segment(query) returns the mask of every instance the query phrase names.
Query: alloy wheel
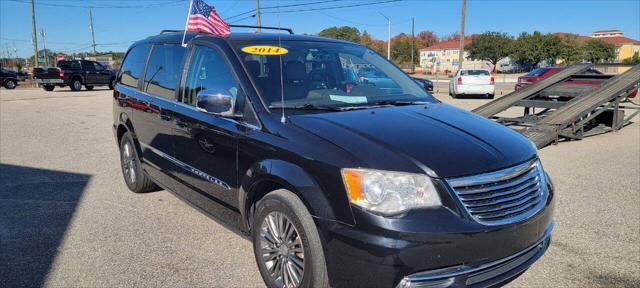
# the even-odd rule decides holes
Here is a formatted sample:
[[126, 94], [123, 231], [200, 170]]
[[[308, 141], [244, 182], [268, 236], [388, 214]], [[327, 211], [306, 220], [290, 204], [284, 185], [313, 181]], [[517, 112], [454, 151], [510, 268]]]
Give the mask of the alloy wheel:
[[7, 84], [6, 83], [8, 89], [14, 89], [16, 87], [16, 83], [13, 81], [8, 81]]
[[277, 286], [285, 288], [294, 287], [299, 287], [302, 282], [304, 275], [304, 250], [300, 236], [294, 224], [281, 212], [274, 211], [267, 214], [262, 223], [260, 231], [260, 237], [261, 257], [264, 265]]
[[77, 90], [81, 90], [82, 86], [82, 83], [80, 81], [76, 80], [73, 83], [73, 85], [76, 91]]
[[136, 163], [134, 154], [132, 146], [128, 142], [123, 145], [123, 157], [122, 161], [123, 169], [125, 176], [130, 183], [135, 183], [137, 175], [136, 174]]

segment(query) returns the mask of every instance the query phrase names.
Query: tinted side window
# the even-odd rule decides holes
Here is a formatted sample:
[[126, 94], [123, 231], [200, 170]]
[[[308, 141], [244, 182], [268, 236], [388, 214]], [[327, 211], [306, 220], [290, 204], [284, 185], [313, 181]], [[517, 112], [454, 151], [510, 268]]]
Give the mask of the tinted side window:
[[83, 70], [90, 71], [94, 71], [95, 69], [94, 64], [93, 66], [93, 62], [84, 61], [83, 60], [82, 65]]
[[138, 80], [141, 76], [145, 66], [147, 57], [149, 51], [150, 45], [145, 44], [134, 47], [130, 50], [123, 63], [120, 72], [120, 83], [127, 86], [133, 87], [137, 87]]
[[185, 48], [178, 44], [166, 44], [164, 45], [154, 45], [145, 75], [145, 82], [144, 80], [145, 91], [153, 95], [169, 99], [175, 99], [175, 91], [180, 80], [182, 64], [185, 52]]
[[105, 70], [104, 66], [100, 65], [102, 64], [95, 62], [93, 64], [94, 68], [96, 71], [100, 71]]
[[196, 107], [197, 101], [197, 92], [204, 90], [226, 90], [229, 94], [237, 97], [238, 89], [237, 84], [222, 56], [216, 51], [212, 49], [203, 47], [196, 47], [190, 64], [184, 93], [183, 102]]
[[62, 69], [80, 69], [80, 62], [78, 61], [59, 61], [57, 66]]

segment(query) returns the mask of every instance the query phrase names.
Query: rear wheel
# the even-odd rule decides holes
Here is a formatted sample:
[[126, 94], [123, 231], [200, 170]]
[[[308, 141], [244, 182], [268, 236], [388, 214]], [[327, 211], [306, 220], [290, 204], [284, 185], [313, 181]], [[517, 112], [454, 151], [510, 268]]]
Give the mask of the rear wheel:
[[269, 288], [292, 287], [329, 287], [324, 255], [318, 232], [312, 217], [300, 199], [293, 193], [287, 190], [281, 189], [268, 194], [258, 202], [253, 225], [252, 237], [255, 257], [262, 277]]
[[123, 175], [125, 182], [130, 190], [136, 193], [144, 193], [159, 190], [158, 186], [147, 176], [140, 165], [140, 161], [135, 148], [133, 139], [130, 133], [126, 132], [122, 137], [120, 145], [120, 156]]
[[49, 92], [54, 90], [55, 88], [55, 86], [51, 85], [45, 85], [41, 87], [46, 91], [50, 91]]
[[81, 79], [77, 78], [73, 78], [70, 84], [70, 87], [72, 91], [80, 91], [82, 88], [82, 83]]
[[487, 98], [490, 99], [494, 99], [495, 98], [495, 94], [487, 94]]
[[4, 83], [4, 87], [7, 89], [9, 89], [11, 90], [16, 88], [17, 84], [18, 83], [14, 80], [8, 80]]
[[94, 86], [86, 85], [85, 86], [86, 90], [89, 90], [90, 91], [94, 89]]

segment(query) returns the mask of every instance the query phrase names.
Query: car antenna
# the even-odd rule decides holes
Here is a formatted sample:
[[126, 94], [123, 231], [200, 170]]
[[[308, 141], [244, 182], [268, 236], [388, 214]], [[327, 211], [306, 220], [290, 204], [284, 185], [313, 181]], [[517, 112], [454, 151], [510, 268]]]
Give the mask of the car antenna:
[[[281, 123], [284, 124], [286, 123], [285, 113], [284, 102], [284, 86], [283, 67], [283, 63], [282, 54], [279, 55], [280, 73], [280, 82], [281, 88], [280, 86], [281, 96]], [[279, 7], [276, 13], [277, 13], [278, 24], [278, 28], [281, 28], [280, 15], [280, 8]], [[278, 47], [282, 48], [281, 39], [281, 33], [278, 32]], [[279, 0], [276, 5], [280, 6], [279, 5]]]

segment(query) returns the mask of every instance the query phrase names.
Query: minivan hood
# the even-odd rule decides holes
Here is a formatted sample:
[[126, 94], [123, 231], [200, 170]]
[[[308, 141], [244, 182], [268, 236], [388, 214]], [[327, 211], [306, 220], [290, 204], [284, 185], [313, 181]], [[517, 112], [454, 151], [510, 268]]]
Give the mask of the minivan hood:
[[[509, 167], [531, 159], [536, 156], [536, 151], [528, 139], [513, 130], [482, 117], [446, 104], [436, 103], [432, 104], [395, 107], [390, 107], [342, 112], [296, 115], [290, 117], [291, 122], [299, 127], [327, 140], [346, 150], [362, 161], [362, 168], [389, 169], [411, 172], [422, 164], [436, 173], [438, 177], [454, 177], [477, 174]], [[391, 163], [398, 163], [398, 156], [418, 165], [411, 168], [405, 168], [398, 165], [390, 168]]]

